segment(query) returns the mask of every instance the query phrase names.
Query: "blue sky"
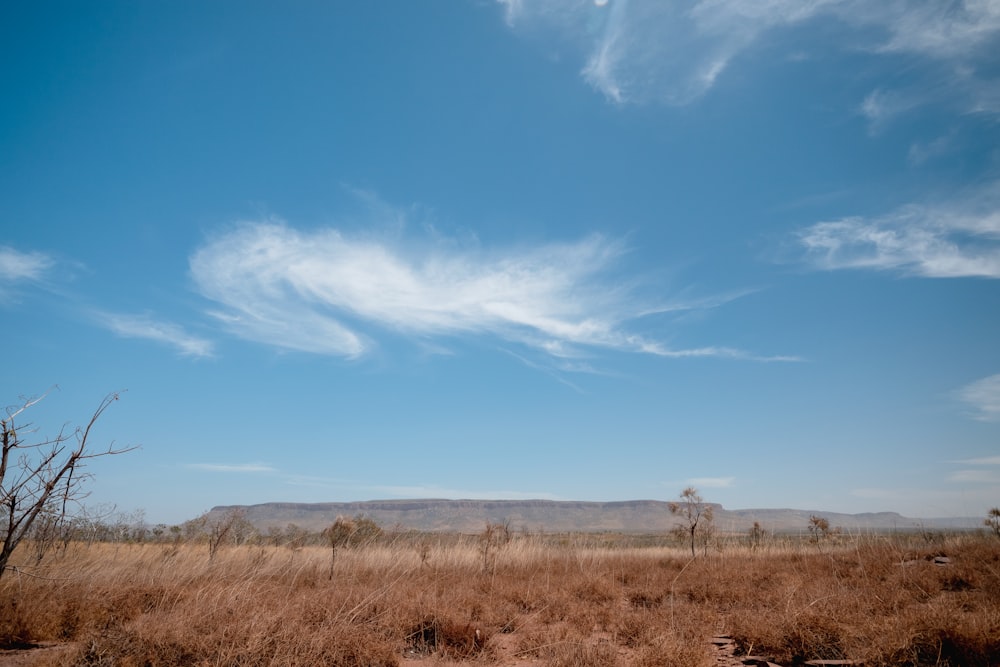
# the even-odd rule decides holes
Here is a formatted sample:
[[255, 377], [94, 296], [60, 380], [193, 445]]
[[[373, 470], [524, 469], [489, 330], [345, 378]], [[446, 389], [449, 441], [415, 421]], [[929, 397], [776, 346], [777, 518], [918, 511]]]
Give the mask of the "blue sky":
[[149, 521], [180, 522], [218, 504], [423, 497], [611, 500], [673, 497], [689, 483], [728, 508], [787, 507], [853, 512], [891, 510], [914, 516], [982, 515], [1000, 501], [1000, 37], [1000, 3], [993, 1], [577, 1], [361, 2], [5, 3], [0, 13], [0, 278], [5, 404], [58, 387], [29, 414], [42, 436], [87, 419], [107, 392], [126, 390], [94, 432], [95, 443], [139, 444], [141, 451], [94, 463], [91, 502], [145, 510]]

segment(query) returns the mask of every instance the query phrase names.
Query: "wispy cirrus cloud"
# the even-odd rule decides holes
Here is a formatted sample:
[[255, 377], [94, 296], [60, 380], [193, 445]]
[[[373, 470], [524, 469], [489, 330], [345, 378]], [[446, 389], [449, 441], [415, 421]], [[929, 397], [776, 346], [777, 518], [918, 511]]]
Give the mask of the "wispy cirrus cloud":
[[686, 349], [672, 349], [655, 342], [646, 342], [638, 348], [639, 351], [668, 358], [704, 358], [709, 357], [762, 362], [801, 362], [804, 358], [794, 355], [757, 355], [735, 348], [714, 346]]
[[[975, 381], [961, 388], [957, 393], [959, 398], [974, 409], [973, 418], [982, 421], [1000, 421], [1000, 374], [996, 374]], [[979, 459], [978, 462], [1000, 463], [1000, 457], [994, 457], [990, 459]]]
[[405, 335], [417, 341], [462, 336], [489, 336], [527, 346], [555, 358], [573, 358], [589, 347], [671, 357], [707, 356], [756, 359], [754, 355], [730, 348], [675, 349], [630, 330], [633, 320], [664, 309], [636, 295], [637, 278], [615, 278], [618, 261], [629, 251], [621, 241], [594, 234], [574, 242], [554, 243], [492, 251], [467, 247], [440, 237], [425, 242], [402, 244], [399, 239], [353, 236], [332, 228], [299, 231], [278, 220], [242, 224], [204, 244], [190, 259], [191, 273], [198, 290], [221, 307], [212, 314], [232, 332], [245, 339], [295, 350], [357, 359], [373, 348], [377, 334]]
[[939, 2], [932, 0], [910, 0], [905, 2], [883, 3], [845, 2], [837, 3], [844, 6], [854, 5], [853, 9], [863, 8], [861, 20], [882, 25], [890, 32], [890, 38], [880, 46], [880, 51], [918, 53], [939, 58], [965, 58], [989, 47], [1000, 32], [1000, 6], [990, 0], [961, 0], [957, 2]]
[[938, 62], [961, 63], [967, 70], [978, 58], [986, 60], [1000, 33], [1000, 14], [995, 3], [976, 0], [943, 3], [935, 0], [909, 0], [875, 3], [858, 0], [764, 0], [756, 2], [737, 0], [690, 0], [682, 3], [653, 0], [498, 0], [505, 8], [507, 23], [513, 27], [548, 27], [566, 36], [585, 53], [581, 76], [597, 90], [616, 103], [662, 101], [671, 104], [686, 104], [708, 92], [733, 59], [754, 45], [768, 31], [799, 26], [812, 21], [833, 21], [858, 32], [855, 48], [865, 48], [874, 55], [900, 53], [917, 54]]
[[924, 104], [925, 100], [924, 96], [915, 93], [896, 90], [888, 90], [877, 88], [867, 95], [860, 105], [861, 114], [868, 120], [869, 133], [876, 136], [890, 121], [907, 112]]
[[[499, 0], [505, 7], [508, 24], [515, 28], [521, 26], [554, 28], [583, 50], [585, 62], [580, 73], [587, 83], [616, 103], [656, 101], [679, 105], [689, 103], [709, 90], [734, 56], [751, 44], [761, 32], [772, 26], [807, 18], [819, 1], [748, 3], [706, 1], [682, 3], [653, 0], [610, 0], [603, 2], [579, 0]], [[782, 6], [770, 12], [766, 6], [776, 5]]]
[[273, 473], [278, 472], [277, 469], [268, 464], [262, 463], [245, 463], [227, 464], [205, 463], [186, 464], [186, 468], [209, 472], [234, 473], [247, 473], [251, 474], [262, 473]]
[[528, 367], [539, 371], [548, 375], [558, 382], [564, 384], [578, 393], [585, 393], [581, 387], [563, 377], [563, 372], [591, 372], [589, 365], [574, 365], [570, 367], [564, 367], [560, 368], [549, 364], [541, 364], [516, 353], [510, 350], [504, 349], [503, 351]]
[[821, 269], [853, 269], [892, 270], [907, 275], [941, 278], [962, 277], [1000, 278], [1000, 183], [995, 183], [964, 198], [936, 204], [910, 204], [884, 215], [873, 217], [851, 217], [817, 223], [798, 232], [798, 242], [804, 250], [806, 261]]
[[732, 486], [735, 482], [736, 478], [732, 476], [727, 477], [700, 477], [688, 479], [686, 483], [697, 488], [727, 488]]
[[989, 484], [1000, 484], [1000, 472], [986, 469], [968, 469], [956, 471], [948, 475], [947, 480], [951, 482], [964, 483]]
[[[959, 397], [971, 404], [977, 411], [976, 418], [985, 421], [1000, 421], [1000, 374], [982, 379], [968, 385], [959, 392]], [[1000, 456], [988, 456], [952, 461], [951, 463], [978, 467], [959, 469], [946, 476], [947, 481], [968, 484], [1000, 484]]]
[[96, 313], [94, 317], [96, 321], [120, 337], [145, 339], [164, 344], [174, 348], [182, 355], [193, 357], [209, 357], [213, 355], [214, 346], [211, 341], [188, 333], [180, 325], [158, 321], [146, 314], [135, 315], [108, 313]]
[[928, 161], [946, 154], [953, 149], [954, 138], [955, 134], [954, 131], [927, 142], [916, 142], [912, 143], [908, 152], [908, 162], [914, 166], [918, 166], [922, 165]]
[[990, 456], [986, 457], [981, 457], [956, 461], [956, 463], [960, 463], [970, 465], [1000, 465], [1000, 456]]
[[20, 283], [41, 281], [56, 262], [48, 255], [38, 252], [23, 252], [8, 246], [0, 245], [0, 298], [10, 288]]

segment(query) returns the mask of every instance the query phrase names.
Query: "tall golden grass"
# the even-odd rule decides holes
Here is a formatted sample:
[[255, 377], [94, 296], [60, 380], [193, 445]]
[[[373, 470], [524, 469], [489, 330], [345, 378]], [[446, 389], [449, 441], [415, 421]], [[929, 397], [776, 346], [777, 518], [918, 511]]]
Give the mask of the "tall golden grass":
[[[933, 544], [914, 537], [857, 536], [837, 543], [770, 542], [754, 550], [733, 542], [692, 560], [682, 547], [644, 545], [611, 536], [518, 536], [494, 550], [487, 568], [476, 537], [445, 536], [393, 539], [339, 551], [331, 574], [329, 549], [246, 546], [222, 548], [210, 562], [206, 545], [124, 544], [72, 544], [64, 551], [47, 555], [38, 566], [5, 573], [0, 582], [0, 645], [46, 641], [76, 642], [73, 651], [40, 662], [55, 665], [308, 665], [379, 666], [455, 664], [611, 666], [712, 665], [710, 637], [724, 632], [742, 649], [790, 665], [817, 658], [863, 660], [865, 665], [1000, 665], [1000, 541], [973, 535], [953, 536]], [[952, 561], [942, 567], [931, 560], [942, 554]]]

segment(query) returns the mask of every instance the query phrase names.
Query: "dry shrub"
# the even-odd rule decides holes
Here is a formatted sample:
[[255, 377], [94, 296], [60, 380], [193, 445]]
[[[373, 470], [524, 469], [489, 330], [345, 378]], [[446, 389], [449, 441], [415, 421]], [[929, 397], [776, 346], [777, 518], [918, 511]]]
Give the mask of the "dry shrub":
[[615, 647], [607, 642], [600, 642], [596, 644], [564, 643], [555, 646], [545, 663], [547, 667], [616, 667], [622, 663]]
[[535, 624], [527, 627], [518, 632], [518, 637], [514, 647], [514, 655], [519, 657], [534, 658], [552, 658], [562, 645], [581, 643], [582, 637], [564, 624]]
[[589, 604], [604, 604], [615, 600], [619, 592], [612, 583], [600, 577], [595, 577], [591, 576], [584, 579], [584, 581], [575, 587], [575, 594], [578, 599]]
[[413, 626], [407, 636], [408, 645], [413, 653], [428, 654], [436, 653], [444, 657], [456, 659], [471, 659], [488, 654], [488, 643], [490, 634], [473, 623], [463, 623], [449, 619], [428, 618]]
[[648, 612], [641, 612], [629, 611], [621, 615], [615, 622], [613, 632], [616, 643], [629, 648], [638, 648], [651, 643], [663, 630], [661, 620]]
[[666, 665], [675, 665], [687, 667], [707, 667], [714, 664], [712, 659], [705, 647], [703, 642], [681, 641], [671, 638], [657, 638], [650, 643], [644, 646], [629, 660], [630, 667], [662, 667]]
[[632, 607], [642, 609], [647, 609], [660, 606], [667, 594], [661, 591], [653, 592], [646, 590], [631, 593], [627, 596], [628, 602]]

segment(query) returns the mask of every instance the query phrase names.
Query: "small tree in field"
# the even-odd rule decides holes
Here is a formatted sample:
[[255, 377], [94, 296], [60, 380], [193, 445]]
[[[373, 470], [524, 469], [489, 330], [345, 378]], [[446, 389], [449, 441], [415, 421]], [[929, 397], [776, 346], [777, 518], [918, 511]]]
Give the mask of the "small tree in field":
[[181, 528], [189, 540], [206, 541], [209, 549], [209, 561], [213, 560], [221, 547], [228, 543], [235, 545], [244, 544], [254, 539], [257, 535], [256, 529], [246, 518], [245, 512], [240, 508], [231, 508], [222, 513], [214, 515], [210, 511], [186, 522]]
[[322, 534], [326, 539], [331, 549], [331, 557], [329, 573], [329, 579], [333, 579], [335, 566], [336, 552], [338, 547], [342, 547], [347, 545], [358, 530], [358, 525], [353, 519], [338, 516], [332, 525], [325, 529]]
[[370, 545], [376, 542], [383, 534], [383, 529], [372, 519], [361, 514], [357, 514], [353, 519], [356, 529], [354, 533], [348, 542], [349, 546], [361, 546]]
[[496, 563], [496, 552], [511, 541], [512, 537], [509, 518], [501, 522], [487, 522], [484, 529], [479, 538], [480, 550], [483, 560], [483, 571], [490, 574], [494, 571]]
[[213, 560], [221, 547], [228, 542], [238, 545], [247, 540], [246, 536], [255, 532], [252, 525], [245, 517], [244, 511], [234, 507], [215, 520], [206, 522], [206, 527], [209, 549], [209, 559]]
[[683, 523], [677, 527], [677, 531], [689, 539], [692, 558], [696, 555], [695, 551], [697, 536], [701, 534], [706, 535], [710, 534], [713, 520], [713, 509], [711, 505], [705, 503], [695, 487], [687, 487], [679, 494], [679, 501], [668, 503], [671, 514], [679, 516], [683, 519]]
[[810, 541], [816, 543], [827, 538], [830, 534], [831, 530], [828, 519], [815, 515], [811, 515], [809, 519], [808, 529], [810, 533]]
[[749, 542], [751, 549], [755, 551], [760, 548], [764, 539], [766, 533], [758, 521], [754, 521], [753, 526], [749, 529], [748, 534]]
[[990, 529], [996, 537], [1000, 538], [1000, 507], [994, 507], [989, 510], [987, 517], [984, 521], [984, 525]]
[[115, 448], [113, 443], [105, 449], [93, 451], [88, 448], [91, 429], [102, 414], [120, 396], [114, 392], [103, 399], [85, 427], [78, 427], [69, 432], [63, 427], [56, 436], [32, 441], [24, 437], [37, 432], [31, 425], [19, 423], [21, 416], [44, 397], [23, 400], [19, 405], [7, 409], [6, 418], [0, 419], [0, 560], [0, 577], [7, 568], [10, 557], [21, 541], [29, 534], [37, 520], [43, 522], [47, 530], [58, 528], [67, 518], [74, 506], [84, 499], [83, 483], [91, 476], [82, 470], [89, 459], [129, 452], [136, 447]]

